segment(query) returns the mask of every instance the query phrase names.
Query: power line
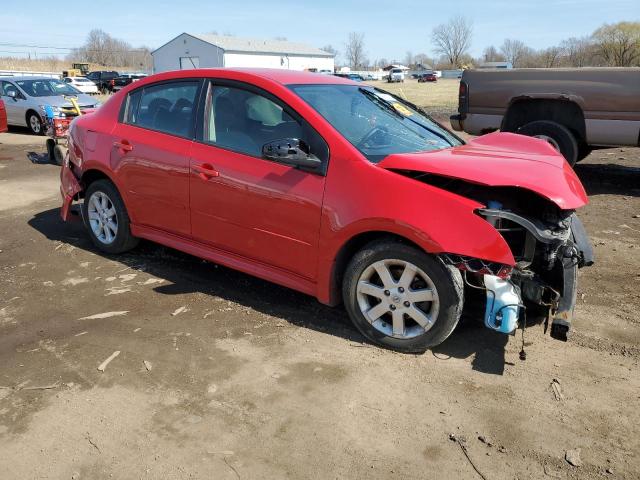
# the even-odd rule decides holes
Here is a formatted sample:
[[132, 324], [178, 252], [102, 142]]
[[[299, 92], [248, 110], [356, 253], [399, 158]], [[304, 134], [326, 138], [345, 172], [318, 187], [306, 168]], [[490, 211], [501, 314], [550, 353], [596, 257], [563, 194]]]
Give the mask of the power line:
[[20, 44], [7, 42], [0, 42], [0, 46], [10, 47], [27, 48], [43, 49], [60, 50], [72, 51], [81, 50], [87, 52], [117, 53], [133, 52], [137, 51], [144, 52], [150, 51], [150, 49], [141, 47], [135, 48], [113, 50], [99, 49], [87, 49], [83, 47], [66, 47], [44, 46], [24, 44]]

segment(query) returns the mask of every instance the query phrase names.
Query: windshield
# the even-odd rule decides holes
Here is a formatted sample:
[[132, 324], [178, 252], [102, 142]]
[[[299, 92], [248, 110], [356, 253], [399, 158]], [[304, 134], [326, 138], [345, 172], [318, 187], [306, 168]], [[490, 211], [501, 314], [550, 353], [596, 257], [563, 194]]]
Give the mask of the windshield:
[[376, 164], [389, 155], [399, 153], [407, 153], [436, 150], [461, 145], [462, 141], [435, 122], [415, 106], [379, 89], [349, 85], [295, 85], [290, 88], [319, 113], [370, 161]]
[[15, 82], [30, 96], [35, 97], [40, 97], [66, 95], [76, 95], [82, 92], [71, 85], [55, 79], [40, 79], [36, 80], [24, 80]]

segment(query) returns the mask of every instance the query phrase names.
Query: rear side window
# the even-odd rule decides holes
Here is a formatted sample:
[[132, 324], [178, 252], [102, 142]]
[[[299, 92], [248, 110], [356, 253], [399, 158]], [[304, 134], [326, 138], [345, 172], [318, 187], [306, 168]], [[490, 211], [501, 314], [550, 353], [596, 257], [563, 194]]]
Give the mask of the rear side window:
[[135, 91], [128, 95], [125, 118], [125, 123], [152, 130], [184, 137], [191, 137], [193, 133], [193, 121], [196, 108], [196, 99], [199, 83], [198, 81], [180, 81], [153, 85]]

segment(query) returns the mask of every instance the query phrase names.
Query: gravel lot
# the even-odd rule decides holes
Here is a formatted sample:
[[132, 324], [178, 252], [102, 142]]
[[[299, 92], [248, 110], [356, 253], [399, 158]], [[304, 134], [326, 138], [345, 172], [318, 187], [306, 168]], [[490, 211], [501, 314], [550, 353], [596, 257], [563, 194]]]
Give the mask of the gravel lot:
[[[370, 346], [351, 326], [343, 310], [324, 307], [311, 298], [145, 241], [128, 255], [109, 257], [96, 252], [79, 224], [63, 224], [59, 218], [58, 167], [47, 162], [43, 140], [16, 131], [0, 135], [0, 468], [2, 479], [147, 479], [257, 479], [261, 478], [370, 479], [480, 478], [473, 465], [488, 479], [593, 478], [637, 478], [640, 474], [639, 347], [640, 257], [640, 149], [598, 150], [577, 167], [592, 202], [580, 213], [596, 249], [597, 266], [581, 271], [574, 336], [566, 345], [544, 335], [539, 325], [526, 331], [527, 361], [518, 360], [521, 337], [508, 337], [483, 329], [479, 317], [467, 317], [448, 341], [434, 351], [419, 356], [398, 354]], [[580, 449], [578, 467], [564, 460], [568, 450]], [[121, 352], [100, 372], [97, 367], [116, 352]]]

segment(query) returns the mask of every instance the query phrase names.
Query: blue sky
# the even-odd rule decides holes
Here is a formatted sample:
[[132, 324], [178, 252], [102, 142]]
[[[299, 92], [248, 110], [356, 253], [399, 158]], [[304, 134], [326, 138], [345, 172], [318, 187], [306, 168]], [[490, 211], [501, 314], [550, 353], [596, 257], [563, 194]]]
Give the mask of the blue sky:
[[[499, 46], [505, 38], [518, 38], [536, 49], [556, 44], [564, 38], [587, 35], [602, 24], [624, 20], [640, 21], [640, 0], [542, 0], [530, 1], [508, 0], [464, 0], [435, 2], [426, 0], [379, 1], [375, 0], [318, 0], [311, 2], [300, 0], [275, 1], [261, 0], [212, 1], [178, 0], [143, 0], [127, 2], [118, 1], [110, 8], [95, 2], [67, 2], [3, 0], [0, 15], [0, 57], [27, 50], [38, 53], [63, 52], [50, 47], [67, 47], [80, 45], [90, 28], [99, 28], [136, 46], [145, 45], [155, 48], [182, 32], [206, 33], [211, 31], [263, 38], [282, 37], [320, 47], [329, 43], [342, 52], [349, 31], [364, 32], [366, 49], [370, 59], [382, 58], [403, 60], [406, 50], [433, 55], [430, 34], [433, 27], [455, 15], [462, 14], [473, 20], [474, 32], [471, 53], [478, 56], [490, 43]], [[6, 44], [27, 44], [49, 47], [45, 49], [20, 47]], [[57, 5], [61, 6], [61, 12], [51, 11]], [[83, 6], [81, 11], [74, 6]]]

